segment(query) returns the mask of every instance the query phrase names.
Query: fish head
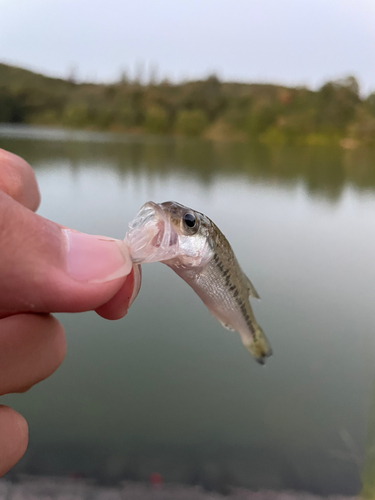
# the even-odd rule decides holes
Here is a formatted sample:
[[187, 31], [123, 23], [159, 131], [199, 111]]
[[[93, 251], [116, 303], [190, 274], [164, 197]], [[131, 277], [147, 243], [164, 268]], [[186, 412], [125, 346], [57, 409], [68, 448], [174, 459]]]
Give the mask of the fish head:
[[129, 230], [125, 238], [125, 242], [129, 247], [133, 262], [138, 263], [161, 261], [179, 267], [200, 267], [205, 265], [211, 258], [214, 252], [211, 234], [212, 222], [204, 215], [178, 203], [170, 201], [159, 204], [152, 202], [148, 202], [142, 206], [135, 218], [129, 225]]

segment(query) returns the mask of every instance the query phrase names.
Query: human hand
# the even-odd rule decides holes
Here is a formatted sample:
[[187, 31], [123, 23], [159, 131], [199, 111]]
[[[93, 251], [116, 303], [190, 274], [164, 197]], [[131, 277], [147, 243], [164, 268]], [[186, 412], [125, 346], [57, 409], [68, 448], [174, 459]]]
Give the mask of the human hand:
[[[122, 241], [79, 233], [60, 226], [34, 213], [40, 202], [39, 190], [31, 167], [19, 157], [0, 149], [0, 394], [25, 391], [54, 372], [63, 360], [66, 348], [63, 327], [49, 312], [77, 312], [93, 310], [106, 319], [117, 319], [123, 317], [138, 293], [141, 281], [140, 267], [133, 266], [127, 248]], [[24, 454], [28, 441], [28, 427], [23, 417], [10, 408], [0, 405], [0, 476], [6, 473]]]

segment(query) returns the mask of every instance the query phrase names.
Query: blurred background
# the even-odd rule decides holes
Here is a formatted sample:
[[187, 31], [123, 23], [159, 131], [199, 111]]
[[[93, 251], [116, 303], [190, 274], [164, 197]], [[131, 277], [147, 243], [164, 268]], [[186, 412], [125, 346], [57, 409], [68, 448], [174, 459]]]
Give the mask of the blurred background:
[[[137, 2], [72, 0], [0, 0], [0, 146], [25, 158], [35, 170], [42, 193], [41, 215], [77, 230], [121, 238], [143, 202], [175, 200], [208, 215], [223, 231], [263, 300], [254, 304], [255, 315], [273, 345], [274, 355], [262, 370], [243, 347], [238, 335], [222, 329], [184, 282], [162, 264], [143, 265], [143, 287], [126, 319], [109, 323], [92, 313], [58, 316], [67, 331], [68, 351], [65, 362], [54, 375], [25, 394], [0, 398], [24, 414], [30, 425], [30, 446], [25, 456], [6, 478], [7, 487], [25, 477], [56, 476], [85, 479], [106, 487], [152, 484], [159, 494], [172, 484], [184, 485], [172, 497], [206, 491], [243, 497], [258, 490], [307, 492], [323, 496], [332, 495], [375, 497], [375, 379], [374, 364], [375, 146], [375, 3], [371, 0], [265, 0], [261, 3], [250, 0], [141, 0]], [[0, 488], [0, 496], [13, 497]]]

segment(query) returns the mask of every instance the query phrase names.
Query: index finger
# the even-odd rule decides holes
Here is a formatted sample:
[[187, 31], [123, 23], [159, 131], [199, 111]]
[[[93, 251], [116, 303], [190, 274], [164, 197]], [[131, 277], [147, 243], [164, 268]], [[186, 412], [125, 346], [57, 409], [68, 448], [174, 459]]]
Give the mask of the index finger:
[[34, 211], [37, 209], [40, 203], [40, 194], [35, 175], [30, 165], [20, 157], [5, 150], [0, 148], [0, 190], [4, 192], [20, 203], [24, 206]]

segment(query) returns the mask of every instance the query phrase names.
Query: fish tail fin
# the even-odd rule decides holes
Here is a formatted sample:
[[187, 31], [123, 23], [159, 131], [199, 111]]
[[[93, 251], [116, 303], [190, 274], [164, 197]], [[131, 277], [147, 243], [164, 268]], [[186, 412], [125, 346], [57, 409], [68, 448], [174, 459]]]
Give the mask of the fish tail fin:
[[267, 357], [272, 356], [272, 349], [268, 340], [263, 331], [259, 325], [255, 323], [251, 332], [248, 332], [246, 336], [242, 335], [241, 337], [243, 343], [247, 349], [256, 360], [259, 364], [264, 365]]

